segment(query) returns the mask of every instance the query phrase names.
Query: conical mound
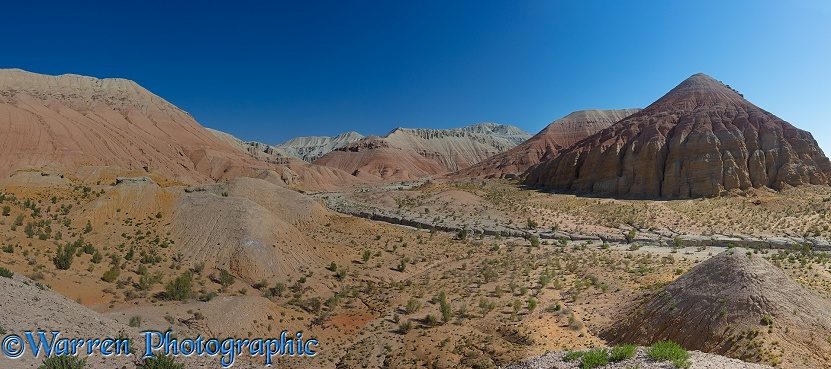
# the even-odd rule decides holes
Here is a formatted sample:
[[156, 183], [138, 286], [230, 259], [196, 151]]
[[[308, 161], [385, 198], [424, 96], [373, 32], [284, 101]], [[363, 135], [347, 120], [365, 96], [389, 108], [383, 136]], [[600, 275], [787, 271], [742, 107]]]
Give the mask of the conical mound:
[[762, 361], [776, 364], [779, 354], [787, 352], [790, 357], [804, 355], [820, 362], [827, 362], [831, 351], [831, 344], [825, 340], [831, 336], [831, 304], [786, 275], [782, 271], [758, 254], [749, 253], [743, 249], [733, 249], [719, 254], [691, 269], [633, 311], [629, 319], [605, 334], [613, 341], [647, 344], [663, 340], [670, 340], [680, 344], [686, 348], [741, 358], [750, 361]]
[[628, 117], [574, 145], [552, 160], [545, 161], [528, 170], [525, 183], [538, 187], [653, 198], [699, 197], [720, 195], [726, 191], [765, 187], [776, 189], [807, 184], [829, 184], [831, 180], [831, 164], [809, 132], [801, 130], [747, 101], [735, 90], [704, 74], [695, 74], [641, 112]]

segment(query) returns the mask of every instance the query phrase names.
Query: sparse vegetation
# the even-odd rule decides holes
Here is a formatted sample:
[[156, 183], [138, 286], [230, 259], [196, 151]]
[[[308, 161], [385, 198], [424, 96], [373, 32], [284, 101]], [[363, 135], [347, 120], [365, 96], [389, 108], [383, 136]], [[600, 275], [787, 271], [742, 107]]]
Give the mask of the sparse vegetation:
[[42, 365], [37, 368], [40, 369], [81, 369], [85, 368], [86, 364], [86, 358], [82, 359], [76, 356], [64, 355], [56, 355], [45, 358]]
[[637, 352], [637, 347], [632, 344], [620, 344], [613, 347], [610, 352], [610, 360], [613, 362], [617, 362], [625, 360], [631, 358], [635, 356]]
[[0, 277], [11, 278], [13, 277], [14, 273], [8, 269], [4, 267], [0, 267]]
[[646, 349], [646, 354], [653, 359], [669, 361], [678, 368], [688, 368], [691, 366], [691, 362], [689, 361], [690, 355], [685, 349], [676, 343], [669, 341], [661, 341], [652, 344], [651, 346]]
[[176, 362], [173, 356], [167, 356], [158, 354], [154, 357], [145, 358], [141, 368], [148, 369], [184, 369], [184, 364], [176, 363]]
[[192, 289], [192, 273], [189, 271], [185, 271], [180, 275], [166, 285], [165, 290], [167, 299], [172, 300], [186, 301], [189, 299]]

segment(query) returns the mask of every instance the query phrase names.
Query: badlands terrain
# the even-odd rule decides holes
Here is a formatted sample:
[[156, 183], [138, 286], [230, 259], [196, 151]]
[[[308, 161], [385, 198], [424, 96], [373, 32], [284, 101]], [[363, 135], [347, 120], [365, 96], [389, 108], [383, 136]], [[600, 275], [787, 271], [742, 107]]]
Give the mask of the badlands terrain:
[[[200, 126], [190, 115], [130, 81], [73, 76], [47, 76], [6, 69], [0, 72], [0, 123], [6, 133], [0, 155], [0, 267], [1, 335], [52, 328], [74, 337], [136, 337], [144, 330], [173, 330], [178, 337], [273, 338], [286, 329], [320, 341], [315, 357], [276, 357], [276, 366], [295, 368], [412, 368], [579, 367], [588, 348], [638, 344], [635, 356], [611, 365], [673, 368], [670, 362], [648, 358], [648, 345], [668, 339], [691, 351], [692, 368], [821, 368], [831, 366], [831, 267], [827, 252], [831, 235], [831, 167], [811, 136], [749, 103], [733, 90], [705, 75], [696, 75], [644, 110], [582, 111], [557, 120], [534, 137], [510, 126], [487, 123], [452, 130], [396, 129], [384, 137], [351, 137], [346, 144], [322, 138], [297, 140], [295, 149], [246, 141]], [[136, 367], [140, 359], [91, 357], [87, 368]], [[177, 357], [185, 367], [219, 367], [219, 357]], [[37, 368], [43, 358], [0, 359], [1, 367]], [[264, 367], [264, 358], [239, 356], [234, 367]], [[637, 156], [659, 152], [661, 164]], [[610, 166], [592, 175], [596, 161]], [[710, 171], [693, 170], [704, 160]]]

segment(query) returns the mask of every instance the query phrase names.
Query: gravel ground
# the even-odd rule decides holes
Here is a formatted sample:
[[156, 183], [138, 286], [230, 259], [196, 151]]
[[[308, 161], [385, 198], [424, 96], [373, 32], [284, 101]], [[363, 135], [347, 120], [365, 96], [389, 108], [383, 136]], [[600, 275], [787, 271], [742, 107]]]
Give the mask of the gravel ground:
[[[771, 369], [772, 367], [759, 364], [747, 363], [740, 360], [696, 351], [690, 351], [691, 369]], [[566, 362], [562, 359], [566, 352], [549, 352], [523, 362], [508, 365], [503, 369], [575, 369], [580, 368], [580, 359]], [[622, 361], [599, 367], [605, 369], [629, 369], [633, 368], [644, 369], [674, 369], [674, 365], [666, 361], [657, 361], [648, 357], [645, 352], [643, 347], [639, 347], [635, 357]]]

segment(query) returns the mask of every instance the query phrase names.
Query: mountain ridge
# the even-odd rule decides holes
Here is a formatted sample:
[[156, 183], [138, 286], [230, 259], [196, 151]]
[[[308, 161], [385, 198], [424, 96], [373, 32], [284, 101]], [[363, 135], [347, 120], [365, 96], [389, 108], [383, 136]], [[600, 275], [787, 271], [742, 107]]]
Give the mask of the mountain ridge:
[[511, 149], [493, 156], [474, 165], [449, 175], [452, 178], [479, 177], [512, 177], [523, 172], [540, 161], [549, 159], [578, 141], [640, 110], [636, 109], [606, 110], [583, 110], [573, 112], [551, 123], [535, 135]]
[[384, 136], [367, 136], [360, 140], [338, 148], [318, 159], [313, 163], [341, 169], [358, 177], [369, 179], [415, 179], [454, 171], [472, 165], [497, 153], [510, 149], [531, 136], [517, 127], [493, 123], [481, 123], [452, 129], [396, 128]]

